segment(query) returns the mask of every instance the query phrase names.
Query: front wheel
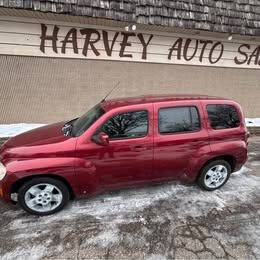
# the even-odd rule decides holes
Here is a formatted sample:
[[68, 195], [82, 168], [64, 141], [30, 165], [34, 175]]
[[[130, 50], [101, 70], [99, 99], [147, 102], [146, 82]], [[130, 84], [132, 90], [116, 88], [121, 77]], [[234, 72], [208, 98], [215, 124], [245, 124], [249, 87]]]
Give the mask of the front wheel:
[[209, 191], [215, 190], [221, 187], [228, 181], [231, 171], [231, 167], [229, 163], [227, 161], [223, 160], [217, 160], [209, 163], [202, 169], [200, 175], [198, 179], [198, 185], [202, 188]]
[[69, 199], [69, 193], [68, 189], [64, 183], [58, 180], [46, 177], [38, 177], [40, 178], [35, 178], [27, 182], [19, 189], [18, 194], [18, 202], [23, 209], [31, 214], [43, 216], [44, 215], [49, 215], [57, 212], [64, 208], [67, 203]]

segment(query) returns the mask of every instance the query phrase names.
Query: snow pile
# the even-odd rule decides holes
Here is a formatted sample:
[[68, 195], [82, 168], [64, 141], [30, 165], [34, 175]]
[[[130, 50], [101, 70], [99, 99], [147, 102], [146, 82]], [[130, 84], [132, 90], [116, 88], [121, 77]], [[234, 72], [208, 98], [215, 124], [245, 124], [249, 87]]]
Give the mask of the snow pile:
[[44, 124], [32, 124], [24, 123], [21, 123], [17, 124], [0, 124], [0, 137], [12, 137], [19, 134], [39, 127], [44, 126]]
[[245, 119], [247, 127], [260, 127], [260, 118], [247, 118]]

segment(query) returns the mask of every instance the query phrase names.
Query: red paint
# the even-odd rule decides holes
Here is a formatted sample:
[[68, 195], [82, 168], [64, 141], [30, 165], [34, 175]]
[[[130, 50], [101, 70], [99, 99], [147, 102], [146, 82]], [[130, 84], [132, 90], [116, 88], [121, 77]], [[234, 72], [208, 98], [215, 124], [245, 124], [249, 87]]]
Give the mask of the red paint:
[[[149, 96], [134, 98], [129, 98], [106, 101], [101, 104], [105, 112], [88, 130], [78, 137], [64, 136], [61, 129], [65, 122], [58, 123], [35, 129], [10, 139], [0, 150], [0, 159], [7, 169], [7, 174], [0, 183], [0, 188], [6, 201], [10, 201], [10, 195], [12, 187], [18, 180], [28, 177], [46, 174], [63, 178], [71, 187], [76, 197], [80, 197], [87, 194], [94, 194], [106, 189], [177, 179], [189, 182], [194, 181], [203, 165], [213, 158], [220, 156], [233, 156], [235, 163], [235, 170], [240, 169], [247, 159], [247, 132], [240, 106], [236, 102], [219, 98], [203, 96], [181, 95], [173, 96]], [[92, 138], [97, 129], [110, 117], [119, 113], [137, 110], [147, 110], [149, 118], [148, 134], [144, 137], [120, 140], [110, 140], [108, 145], [106, 141], [107, 135], [102, 136], [104, 144], [100, 145], [94, 142]], [[202, 128], [198, 131], [174, 134], [161, 135], [158, 130], [158, 110], [164, 107], [187, 106], [196, 106], [199, 113]], [[211, 129], [206, 110], [206, 104], [231, 104], [236, 107], [241, 121], [240, 126], [231, 129], [217, 130]]]

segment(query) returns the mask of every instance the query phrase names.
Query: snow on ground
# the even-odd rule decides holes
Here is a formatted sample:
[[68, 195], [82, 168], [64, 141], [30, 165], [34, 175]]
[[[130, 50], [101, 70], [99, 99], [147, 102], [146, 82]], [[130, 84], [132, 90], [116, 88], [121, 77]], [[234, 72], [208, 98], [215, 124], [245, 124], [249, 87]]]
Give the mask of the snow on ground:
[[[197, 217], [206, 215], [214, 208], [220, 211], [229, 205], [234, 206], [242, 203], [246, 203], [253, 200], [255, 190], [258, 190], [260, 178], [250, 174], [251, 170], [244, 166], [241, 170], [232, 174], [229, 181], [221, 189], [211, 192], [206, 192], [198, 188], [196, 185], [188, 186], [176, 183], [157, 185], [147, 188], [147, 187], [135, 189], [123, 190], [119, 192], [107, 193], [84, 200], [75, 201], [64, 210], [54, 215], [43, 218], [40, 223], [30, 223], [30, 227], [44, 225], [53, 224], [62, 220], [66, 221], [77, 218], [82, 215], [89, 215], [100, 221], [103, 221], [110, 225], [115, 225], [128, 220], [143, 222], [141, 211], [153, 205], [157, 205], [162, 201], [167, 201], [168, 204], [175, 205], [175, 212], [178, 218]], [[9, 228], [12, 230], [28, 227], [28, 222], [23, 218], [16, 218]], [[7, 216], [14, 213], [7, 211], [2, 215]], [[161, 215], [157, 215], [157, 220], [160, 221]], [[15, 212], [19, 215], [24, 211]], [[116, 233], [116, 229], [112, 230]]]
[[[12, 137], [19, 134], [30, 130], [35, 128], [43, 126], [45, 124], [35, 124], [23, 123], [20, 123], [16, 124], [0, 124], [0, 138], [3, 137]], [[260, 127], [260, 118], [245, 118], [247, 127]]]
[[[42, 245], [37, 247], [28, 245], [27, 246], [26, 248], [22, 247], [18, 247], [16, 250], [12, 251], [9, 252], [4, 255], [2, 259], [23, 259], [41, 259], [44, 255], [46, 250], [45, 246]], [[20, 257], [24, 255], [27, 257]]]
[[245, 119], [247, 127], [260, 127], [260, 118], [247, 118]]
[[[75, 226], [82, 227], [86, 232], [81, 241], [80, 247], [89, 249], [94, 247], [101, 251], [105, 248], [115, 247], [121, 243], [127, 243], [130, 248], [134, 248], [140, 244], [145, 246], [150, 242], [146, 239], [154, 232], [150, 225], [160, 225], [160, 223], [170, 223], [169, 228], [175, 229], [187, 223], [192, 219], [199, 221], [201, 217], [210, 222], [210, 214], [213, 209], [217, 212], [223, 212], [223, 217], [227, 221], [231, 221], [237, 217], [239, 220], [243, 214], [238, 216], [234, 213], [229, 216], [224, 215], [227, 209], [233, 210], [242, 205], [253, 205], [258, 192], [260, 178], [251, 174], [251, 169], [244, 167], [238, 172], [232, 174], [227, 184], [219, 190], [212, 192], [201, 191], [196, 185], [189, 186], [173, 183], [164, 184], [141, 188], [125, 190], [103, 194], [83, 200], [75, 201], [69, 205], [66, 209], [54, 215], [40, 218], [26, 214], [20, 209], [15, 211], [11, 209], [2, 214], [3, 218], [13, 219], [4, 227], [10, 232], [12, 241], [17, 242], [17, 245], [6, 253], [2, 255], [3, 259], [9, 259], [18, 258], [22, 256], [27, 256], [31, 259], [38, 259], [44, 256], [48, 256], [48, 248], [53, 246], [53, 240], [50, 245], [44, 244], [45, 248], [42, 248], [42, 244], [35, 246], [35, 250], [26, 248], [30, 241], [36, 241], [42, 238], [57, 239], [57, 233], [60, 238], [58, 244], [55, 244], [55, 252], [62, 251], [66, 246], [66, 238], [71, 234], [75, 233]], [[258, 242], [259, 226], [258, 228], [252, 224], [247, 227], [241, 227], [241, 232], [253, 246], [257, 256], [259, 254], [259, 247]], [[122, 232], [122, 227], [131, 226], [135, 223], [143, 228], [138, 235], [134, 231]], [[229, 242], [232, 237], [234, 244], [238, 238], [230, 236], [224, 232], [217, 236], [223, 236]], [[168, 259], [163, 256], [157, 258], [151, 254], [149, 259]], [[25, 247], [22, 252], [19, 246], [23, 237], [22, 243]], [[35, 258], [34, 251], [39, 249], [39, 255]], [[80, 235], [77, 231], [76, 238]]]

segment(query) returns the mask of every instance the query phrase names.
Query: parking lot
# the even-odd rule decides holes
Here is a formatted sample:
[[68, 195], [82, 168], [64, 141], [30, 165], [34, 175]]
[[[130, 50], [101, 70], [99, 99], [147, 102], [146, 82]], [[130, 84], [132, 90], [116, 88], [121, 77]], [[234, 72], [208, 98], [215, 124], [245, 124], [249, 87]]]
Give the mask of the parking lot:
[[0, 231], [1, 235], [0, 244], [0, 259], [146, 259], [150, 260], [171, 259], [260, 259], [260, 137], [252, 137], [250, 141], [248, 162], [239, 172], [232, 174], [227, 184], [219, 190], [212, 192], [201, 191], [196, 185], [185, 185], [177, 183], [170, 183], [140, 188], [109, 192], [98, 196], [83, 200], [71, 202], [65, 210], [55, 215], [44, 217], [30, 216], [18, 207], [0, 202]]

